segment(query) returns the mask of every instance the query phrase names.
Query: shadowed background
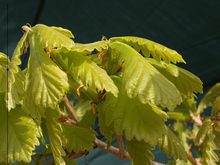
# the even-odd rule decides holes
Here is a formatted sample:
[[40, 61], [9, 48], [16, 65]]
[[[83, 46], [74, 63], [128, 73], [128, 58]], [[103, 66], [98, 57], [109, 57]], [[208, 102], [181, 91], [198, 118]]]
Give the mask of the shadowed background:
[[[178, 51], [186, 61], [188, 65], [181, 65], [201, 78], [204, 83], [204, 89], [206, 90], [217, 82], [220, 82], [220, 0], [214, 0], [210, 1], [206, 0], [140, 0], [111, 0], [107, 1], [99, 0], [86, 1], [78, 0], [64, 0], [60, 1], [56, 0], [0, 0], [0, 51], [8, 53], [10, 57], [16, 45], [22, 35], [21, 26], [27, 23], [34, 25], [40, 23], [53, 26], [60, 26], [71, 30], [75, 36], [75, 41], [84, 43], [99, 40], [104, 36], [108, 38], [113, 36], [132, 35], [147, 38], [160, 43]], [[113, 164], [118, 165], [128, 164], [127, 161], [121, 161], [109, 154], [105, 154], [99, 150], [95, 150], [85, 158], [80, 159], [80, 164], [103, 165], [101, 164], [109, 165]], [[156, 151], [156, 160], [164, 162], [166, 157]]]

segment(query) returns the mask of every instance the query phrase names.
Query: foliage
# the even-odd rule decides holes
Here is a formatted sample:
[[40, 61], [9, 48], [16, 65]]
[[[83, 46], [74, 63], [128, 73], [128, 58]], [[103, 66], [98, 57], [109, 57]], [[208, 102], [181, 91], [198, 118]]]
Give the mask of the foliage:
[[[179, 62], [185, 63], [184, 59], [177, 52], [162, 45], [146, 39], [131, 36], [106, 38], [96, 42], [84, 44], [73, 42], [74, 36], [71, 31], [60, 27], [50, 27], [40, 24], [33, 27], [23, 26], [24, 33], [10, 59], [4, 54], [0, 52], [0, 129], [1, 133], [0, 156], [0, 163], [29, 162], [35, 160], [40, 163], [45, 157], [52, 156], [56, 165], [76, 164], [75, 159], [87, 153], [97, 147], [110, 152], [122, 158], [130, 159], [133, 165], [144, 165], [152, 164], [154, 157], [152, 151], [156, 146], [174, 160], [168, 162], [168, 164], [189, 164], [199, 162], [212, 165], [219, 162], [218, 152], [220, 145], [219, 139], [220, 135], [220, 101], [219, 84], [212, 88], [202, 100], [197, 109], [195, 100], [197, 93], [202, 93], [202, 83], [200, 79], [188, 71], [175, 65]], [[195, 119], [209, 106], [213, 107], [212, 115], [199, 124]], [[29, 60], [26, 68], [21, 70], [19, 66], [22, 62], [20, 58], [24, 54], [29, 49]], [[39, 144], [45, 148], [41, 153], [36, 152], [36, 148]], [[98, 138], [101, 133], [107, 144], [101, 143]], [[110, 146], [116, 139], [120, 149]], [[196, 153], [195, 157], [188, 158], [193, 149]], [[98, 121], [99, 129], [95, 128], [96, 122]], [[128, 154], [123, 150], [127, 148]], [[197, 124], [192, 125], [193, 121]]]

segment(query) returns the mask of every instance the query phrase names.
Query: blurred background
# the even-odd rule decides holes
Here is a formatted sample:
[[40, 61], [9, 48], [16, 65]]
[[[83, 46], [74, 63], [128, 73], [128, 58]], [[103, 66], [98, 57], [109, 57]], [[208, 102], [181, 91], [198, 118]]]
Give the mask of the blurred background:
[[[29, 22], [33, 26], [39, 23], [51, 26], [59, 26], [71, 30], [75, 36], [75, 41], [85, 43], [100, 40], [104, 35], [108, 38], [115, 36], [132, 35], [147, 38], [167, 46], [178, 51], [186, 61], [188, 65], [180, 65], [200, 77], [204, 84], [205, 91], [217, 82], [220, 82], [220, 0], [139, 0], [110, 0], [106, 1], [102, 0], [92, 0], [88, 1], [76, 0], [64, 0], [60, 1], [56, 0], [0, 0], [0, 51], [6, 53], [11, 56], [16, 45], [22, 35], [21, 26]], [[95, 150], [87, 156], [80, 159], [78, 164], [83, 165], [87, 164], [92, 165], [128, 165], [128, 161], [123, 161], [111, 155], [98, 150]], [[155, 160], [161, 162], [166, 162], [166, 157], [161, 153], [155, 150]]]

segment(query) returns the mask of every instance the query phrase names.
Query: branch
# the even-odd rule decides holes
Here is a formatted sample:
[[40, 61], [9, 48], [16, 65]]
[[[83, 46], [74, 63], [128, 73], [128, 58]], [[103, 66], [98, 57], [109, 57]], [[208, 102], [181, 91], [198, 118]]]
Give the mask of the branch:
[[79, 117], [77, 115], [76, 111], [73, 106], [71, 102], [69, 100], [66, 95], [65, 95], [63, 99], [64, 103], [66, 107], [69, 112], [77, 122], [79, 121]]
[[[97, 147], [106, 152], [112, 153], [112, 154], [117, 156], [118, 157], [123, 159], [130, 160], [130, 157], [128, 153], [124, 149], [123, 141], [122, 140], [122, 136], [117, 136], [117, 140], [118, 142], [119, 148], [113, 147], [115, 146], [110, 146], [104, 142], [96, 138], [93, 142], [94, 144], [94, 148], [96, 148]], [[68, 110], [77, 121], [77, 122], [72, 122], [72, 124], [76, 124], [79, 121], [79, 119], [74, 108], [68, 99], [66, 95], [64, 96], [64, 100], [65, 106], [66, 106]], [[84, 150], [83, 151], [75, 152], [68, 153], [66, 150], [66, 152], [68, 156], [69, 159], [75, 159], [88, 154], [88, 151]], [[152, 165], [164, 165], [164, 164], [152, 161]], [[67, 121], [70, 119], [66, 120]], [[62, 119], [62, 116], [61, 117]]]
[[187, 152], [187, 157], [190, 162], [194, 165], [200, 165], [193, 157], [191, 152], [189, 152], [188, 154]]
[[200, 127], [202, 126], [202, 121], [199, 114], [198, 116], [191, 115], [190, 114], [191, 118], [196, 125]]
[[106, 152], [109, 152], [115, 155], [120, 158], [130, 160], [129, 154], [128, 153], [124, 151], [124, 154], [122, 155], [119, 149], [113, 146], [107, 146], [109, 145], [104, 142], [98, 139], [95, 139], [94, 144], [99, 148]]
[[123, 140], [122, 135], [117, 135], [116, 138], [117, 136], [117, 141], [119, 148], [119, 152], [120, 150], [119, 155], [120, 153], [119, 157], [121, 160], [124, 156], [124, 155], [126, 152], [124, 148]]

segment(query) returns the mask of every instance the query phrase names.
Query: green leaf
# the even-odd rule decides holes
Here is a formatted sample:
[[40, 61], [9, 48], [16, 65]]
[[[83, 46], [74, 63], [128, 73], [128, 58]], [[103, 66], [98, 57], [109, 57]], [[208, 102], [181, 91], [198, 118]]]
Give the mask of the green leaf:
[[186, 117], [183, 113], [179, 112], [167, 112], [167, 114], [169, 117], [169, 119], [174, 119], [175, 120], [182, 121], [186, 120]]
[[[32, 39], [30, 43], [30, 56], [28, 64], [27, 75], [26, 88], [24, 100], [24, 106], [27, 111], [33, 112], [32, 107], [32, 103], [36, 106], [35, 109], [39, 109], [37, 108], [40, 107], [40, 109], [45, 108], [49, 108], [47, 107], [54, 109], [61, 100], [68, 89], [69, 85], [68, 83], [68, 79], [66, 73], [61, 70], [48, 56], [43, 50], [38, 41], [33, 38]], [[40, 114], [43, 116], [44, 112], [42, 111]], [[40, 113], [38, 112], [34, 112], [34, 114], [38, 114]], [[37, 116], [32, 116], [35, 117]]]
[[189, 119], [191, 118], [191, 114], [195, 114], [197, 110], [196, 105], [196, 101], [194, 97], [190, 97], [192, 98], [188, 98], [184, 99], [182, 103], [175, 108], [175, 112], [179, 112], [183, 114], [185, 117], [185, 118]]
[[193, 165], [188, 161], [186, 162], [181, 160], [176, 159], [178, 160], [173, 160], [168, 162], [166, 165]]
[[106, 107], [111, 106], [111, 101], [109, 101], [111, 100], [107, 101], [103, 104], [98, 105], [98, 122], [100, 123], [98, 123], [101, 134], [105, 136], [105, 137], [109, 142], [113, 142], [113, 141], [115, 138], [115, 136], [113, 124], [109, 125], [107, 125], [107, 118], [112, 115], [111, 114], [112, 111], [106, 108]]
[[8, 56], [2, 52], [0, 52], [0, 66], [5, 66], [3, 67], [7, 66], [8, 62]]
[[207, 136], [206, 136], [203, 146], [203, 150], [202, 161], [203, 165], [216, 165], [219, 160], [219, 158], [215, 151], [217, 148], [215, 143], [214, 142], [214, 135], [211, 130]]
[[57, 31], [70, 38], [74, 38], [74, 36], [71, 31], [68, 30], [61, 27], [51, 26], [51, 28]]
[[212, 121], [209, 119], [205, 119], [207, 120], [204, 120], [202, 125], [199, 130], [199, 132], [198, 132], [195, 140], [195, 144], [198, 145], [199, 145], [201, 141], [203, 141], [206, 136], [210, 130], [212, 126]]
[[73, 51], [78, 52], [84, 54], [91, 54], [93, 51], [97, 50], [95, 51], [101, 52], [102, 50], [106, 50], [108, 47], [108, 42], [103, 40], [104, 41], [99, 41], [91, 43], [84, 44], [80, 43], [76, 43], [74, 47], [72, 49]]
[[211, 106], [212, 106], [218, 96], [220, 96], [220, 83], [218, 83], [214, 85], [205, 95], [202, 99], [200, 103], [199, 104], [198, 108], [198, 112], [202, 112], [206, 107]]
[[9, 67], [8, 65], [9, 70], [8, 77], [8, 82], [7, 101], [7, 106], [8, 110], [12, 110], [10, 109], [15, 108], [16, 104], [18, 103], [17, 100], [13, 100], [16, 99], [12, 96], [14, 96], [12, 93], [13, 84], [15, 83], [16, 75], [20, 70], [19, 65], [21, 64], [21, 60], [20, 58], [24, 51], [26, 47], [27, 47], [26, 42], [28, 35], [27, 31], [22, 37], [18, 43], [17, 46], [14, 51], [11, 61], [9, 63]]
[[7, 113], [6, 106], [4, 101], [4, 97], [2, 94], [0, 97], [0, 130], [1, 134], [0, 139], [1, 143], [0, 146], [0, 162], [7, 162], [11, 163], [17, 161], [23, 161], [27, 163], [31, 161], [31, 157], [35, 148], [36, 145], [39, 145], [38, 137], [40, 136], [39, 130], [37, 125], [30, 117], [26, 116], [23, 110], [19, 108], [14, 109]]
[[59, 116], [59, 112], [58, 109], [49, 109], [49, 107], [46, 111], [46, 124], [47, 132], [49, 137], [50, 145], [54, 160], [56, 165], [64, 165], [66, 164], [62, 157], [63, 155], [64, 157], [65, 153], [62, 147], [63, 145], [62, 139], [63, 137], [62, 133], [63, 133], [62, 125], [60, 124], [58, 120]]
[[159, 141], [159, 148], [163, 151], [168, 155], [175, 158], [176, 159], [184, 160], [186, 163], [187, 159], [187, 154], [181, 142], [173, 132], [167, 127], [167, 134], [162, 136], [162, 137]]
[[[101, 106], [106, 109], [103, 113], [106, 113], [106, 125], [109, 126], [112, 124], [115, 132], [120, 135], [124, 134], [128, 140], [136, 139], [139, 141], [144, 141], [149, 144], [153, 145], [157, 143], [157, 139], [161, 137], [161, 136], [167, 132], [165, 126], [164, 121], [167, 117], [163, 111], [157, 107], [150, 104], [143, 104], [136, 98], [132, 99], [128, 97], [126, 93], [122, 88], [121, 80], [119, 78], [115, 78], [115, 82], [120, 90], [118, 98], [115, 98], [111, 93], [107, 94], [104, 101]], [[98, 110], [102, 111], [103, 109]]]
[[8, 107], [9, 108], [7, 109], [15, 107], [13, 106], [20, 103], [21, 103], [24, 96], [25, 90], [25, 82], [26, 70], [22, 70], [24, 71], [20, 71], [14, 75], [15, 81], [12, 85], [11, 88], [10, 92], [8, 92], [7, 103], [8, 105], [12, 105]]
[[71, 32], [68, 30], [55, 27], [49, 27], [45, 25], [41, 24], [38, 24], [31, 28], [29, 40], [31, 40], [30, 38], [34, 37], [35, 38], [40, 42], [44, 50], [45, 48], [50, 52], [51, 49], [56, 48], [64, 47], [68, 48], [72, 48], [74, 45], [74, 44], [73, 40], [70, 39], [72, 36]]
[[143, 53], [145, 57], [150, 57], [151, 54], [155, 60], [161, 61], [162, 60], [168, 63], [171, 62], [175, 63], [180, 62], [186, 63], [185, 62], [181, 55], [179, 54], [174, 50], [168, 48], [162, 45], [147, 39], [142, 38], [138, 37], [129, 36], [125, 36], [123, 37], [114, 37], [110, 39], [110, 43], [111, 42], [119, 41], [127, 44], [131, 46], [136, 50]]
[[198, 77], [188, 71], [184, 69], [179, 67], [172, 64], [168, 64], [163, 62], [159, 62], [153, 59], [147, 59], [147, 61], [151, 64], [161, 73], [170, 81], [174, 84], [183, 96], [184, 97], [190, 97], [194, 96], [194, 93], [202, 93], [203, 89], [202, 82]]
[[77, 165], [77, 164], [76, 160], [72, 159], [71, 161], [69, 158], [65, 157], [64, 159], [66, 163], [66, 165]]
[[79, 101], [74, 107], [76, 111], [77, 115], [80, 119], [80, 120], [77, 124], [77, 126], [81, 127], [90, 128], [91, 128], [93, 124], [94, 124], [96, 119], [96, 115], [92, 113], [91, 108], [91, 101], [86, 101], [82, 100], [84, 101]]
[[93, 141], [94, 141], [96, 136], [92, 130], [92, 129], [80, 127], [72, 125], [63, 125], [64, 131], [63, 133], [65, 141], [65, 147], [69, 152], [73, 151], [76, 152], [84, 150], [92, 150], [93, 148]]
[[150, 146], [146, 143], [142, 141], [132, 140], [131, 141], [127, 140], [126, 142], [128, 149], [129, 154], [131, 158], [132, 164], [133, 165], [151, 165], [151, 161], [152, 161], [154, 157], [152, 153], [151, 152], [152, 147]]
[[85, 56], [77, 52], [63, 48], [56, 51], [54, 51], [54, 56], [56, 60], [56, 61], [66, 72], [67, 73], [71, 75], [74, 80], [85, 87], [90, 87], [99, 91], [101, 91], [105, 90], [106, 92], [110, 92], [114, 94], [114, 96], [117, 96], [118, 90], [111, 78], [108, 75], [105, 70], [104, 70], [98, 66], [92, 61]]
[[212, 108], [212, 116], [213, 116], [217, 115], [220, 111], [220, 94], [215, 100], [213, 103]]
[[9, 58], [8, 60], [7, 54], [6, 56], [5, 54], [0, 52], [0, 93], [5, 92], [6, 92], [7, 88], [7, 80], [8, 82], [7, 77], [7, 66], [9, 62]]
[[114, 42], [110, 44], [112, 51], [112, 56], [118, 56], [118, 61], [122, 64], [123, 70], [123, 81], [125, 85], [125, 88], [129, 97], [132, 98], [138, 97], [142, 103], [152, 102], [151, 103], [172, 109], [177, 105], [181, 103], [182, 99], [180, 94], [176, 87], [165, 77], [158, 71], [143, 57], [136, 51], [131, 47], [123, 43], [119, 42]]

